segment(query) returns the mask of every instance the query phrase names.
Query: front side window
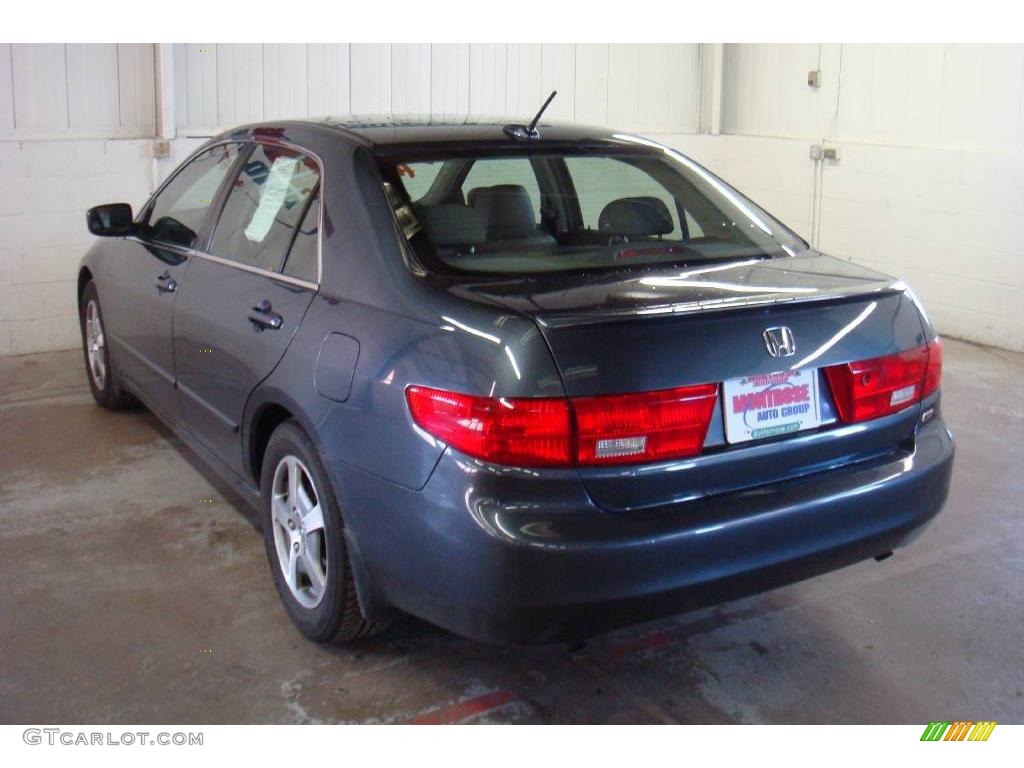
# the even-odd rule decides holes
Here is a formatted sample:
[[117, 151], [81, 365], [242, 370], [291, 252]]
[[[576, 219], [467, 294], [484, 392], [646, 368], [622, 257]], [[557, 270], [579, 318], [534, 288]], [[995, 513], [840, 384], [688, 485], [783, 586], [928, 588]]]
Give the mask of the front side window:
[[204, 223], [220, 186], [238, 156], [239, 148], [238, 144], [224, 144], [212, 148], [198, 155], [178, 172], [158, 194], [145, 214], [141, 223], [141, 233], [144, 238], [155, 242], [191, 248], [195, 246], [198, 234]]
[[245, 160], [227, 198], [215, 229], [209, 250], [214, 255], [251, 267], [274, 272], [280, 271], [319, 182], [319, 170], [316, 161], [296, 150], [261, 144], [256, 146]]
[[[601, 269], [632, 269], [664, 264], [767, 258], [792, 255], [807, 248], [807, 244], [775, 219], [713, 175], [672, 150], [640, 140], [606, 148], [591, 146], [505, 150], [482, 149], [477, 153], [463, 149], [451, 156], [382, 156], [378, 163], [386, 183], [397, 192], [391, 199], [409, 242], [425, 267], [436, 271], [520, 274]], [[433, 179], [427, 191], [421, 183], [411, 190], [409, 179]]]

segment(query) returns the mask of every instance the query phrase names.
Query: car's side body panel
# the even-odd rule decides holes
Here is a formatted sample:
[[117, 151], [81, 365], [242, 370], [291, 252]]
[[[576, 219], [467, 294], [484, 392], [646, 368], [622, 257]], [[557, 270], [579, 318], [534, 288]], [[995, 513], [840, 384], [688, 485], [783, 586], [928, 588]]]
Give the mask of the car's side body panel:
[[92, 271], [104, 310], [107, 337], [117, 359], [119, 372], [134, 388], [145, 390], [154, 409], [165, 419], [178, 419], [176, 396], [173, 349], [167, 342], [171, 335], [173, 311], [177, 293], [169, 288], [181, 283], [188, 267], [188, 259], [179, 249], [149, 247], [133, 238], [120, 238], [100, 242], [91, 249], [84, 262]]
[[[238, 472], [244, 472], [240, 436], [240, 426], [245, 402], [256, 386], [274, 370], [300, 325], [314, 293], [310, 288], [285, 283], [268, 276], [252, 273], [200, 256], [195, 256], [175, 306], [173, 342], [180, 413], [188, 428], [209, 448], [220, 455]], [[278, 328], [260, 326], [250, 318], [250, 313], [263, 304], [282, 319]]]

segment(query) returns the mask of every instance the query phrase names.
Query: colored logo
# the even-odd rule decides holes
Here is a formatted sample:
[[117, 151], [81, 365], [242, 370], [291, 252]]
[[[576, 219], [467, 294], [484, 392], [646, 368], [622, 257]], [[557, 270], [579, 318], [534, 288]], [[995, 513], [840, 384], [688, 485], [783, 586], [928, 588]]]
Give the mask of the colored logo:
[[925, 741], [987, 741], [997, 723], [993, 721], [981, 721], [977, 722], [965, 721], [932, 721], [927, 726], [920, 740]]

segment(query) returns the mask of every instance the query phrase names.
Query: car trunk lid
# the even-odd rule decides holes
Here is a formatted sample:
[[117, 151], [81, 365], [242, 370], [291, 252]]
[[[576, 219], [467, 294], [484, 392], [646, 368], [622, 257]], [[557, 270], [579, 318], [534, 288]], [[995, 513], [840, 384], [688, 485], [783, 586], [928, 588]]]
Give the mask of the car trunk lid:
[[[924, 344], [923, 328], [915, 303], [903, 284], [876, 272], [812, 252], [798, 257], [727, 262], [633, 272], [556, 275], [479, 283], [459, 289], [532, 316], [546, 339], [570, 398], [656, 390], [795, 371], [807, 371], [804, 382], [813, 381], [819, 396], [820, 426], [782, 436], [741, 442], [727, 433], [721, 387], [702, 454], [690, 459], [648, 464], [580, 468], [581, 477], [594, 501], [610, 511], [654, 507], [690, 498], [779, 481], [901, 449], [912, 438], [918, 410], [915, 406], [889, 417], [855, 425], [839, 425], [822, 367], [890, 354]], [[775, 357], [769, 352], [765, 330], [785, 327], [796, 347], [789, 356]]]

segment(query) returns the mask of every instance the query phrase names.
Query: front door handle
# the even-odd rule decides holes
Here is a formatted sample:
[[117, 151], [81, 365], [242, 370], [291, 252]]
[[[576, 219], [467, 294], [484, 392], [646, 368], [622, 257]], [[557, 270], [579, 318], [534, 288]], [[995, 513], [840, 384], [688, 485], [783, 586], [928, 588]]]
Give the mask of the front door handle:
[[163, 274], [156, 278], [156, 286], [159, 293], [174, 293], [177, 289], [178, 285], [174, 279], [170, 275], [166, 270]]
[[248, 319], [261, 328], [277, 330], [283, 325], [283, 317], [272, 310], [271, 304], [268, 300], [264, 300], [247, 312]]

